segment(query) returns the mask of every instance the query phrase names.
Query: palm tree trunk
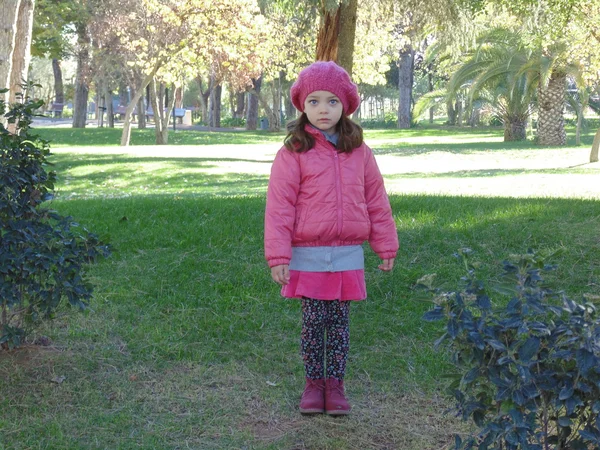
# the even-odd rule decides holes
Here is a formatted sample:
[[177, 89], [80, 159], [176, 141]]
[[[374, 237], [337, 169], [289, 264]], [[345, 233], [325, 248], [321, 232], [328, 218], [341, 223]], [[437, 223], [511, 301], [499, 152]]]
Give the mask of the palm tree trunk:
[[526, 132], [527, 128], [527, 119], [524, 120], [520, 118], [516, 117], [508, 117], [504, 119], [504, 142], [521, 141], [526, 140], [527, 134]]
[[538, 141], [540, 145], [566, 145], [566, 134], [564, 126], [564, 118], [563, 113], [565, 100], [566, 78], [566, 74], [559, 72], [553, 72], [547, 86], [540, 85], [538, 89]]

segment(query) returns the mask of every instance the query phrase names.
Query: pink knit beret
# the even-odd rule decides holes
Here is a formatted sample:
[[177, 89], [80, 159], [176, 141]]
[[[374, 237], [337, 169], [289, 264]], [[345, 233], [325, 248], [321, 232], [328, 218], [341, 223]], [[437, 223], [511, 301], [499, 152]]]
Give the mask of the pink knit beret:
[[351, 80], [347, 72], [333, 61], [319, 61], [312, 64], [301, 71], [296, 81], [292, 86], [290, 92], [293, 105], [300, 111], [304, 112], [304, 103], [308, 95], [316, 91], [329, 91], [338, 97], [342, 103], [344, 114], [349, 115], [356, 111], [360, 102], [357, 86]]

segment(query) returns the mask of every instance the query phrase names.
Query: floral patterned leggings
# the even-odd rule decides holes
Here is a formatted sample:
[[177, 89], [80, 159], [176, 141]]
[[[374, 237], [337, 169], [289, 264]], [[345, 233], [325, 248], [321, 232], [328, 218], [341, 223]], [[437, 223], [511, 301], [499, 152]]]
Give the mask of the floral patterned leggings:
[[[303, 320], [301, 338], [301, 354], [303, 358], [307, 378], [314, 379], [320, 379], [326, 377], [332, 377], [343, 381], [349, 349], [349, 301], [329, 301], [303, 298], [302, 305]], [[326, 346], [326, 363], [324, 359]]]

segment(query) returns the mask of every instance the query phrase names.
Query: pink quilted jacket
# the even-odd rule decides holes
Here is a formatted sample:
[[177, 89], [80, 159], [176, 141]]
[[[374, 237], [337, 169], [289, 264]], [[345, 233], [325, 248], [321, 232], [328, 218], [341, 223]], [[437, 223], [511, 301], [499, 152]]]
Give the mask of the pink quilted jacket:
[[291, 152], [284, 147], [278, 152], [273, 163], [268, 187], [265, 220], [265, 256], [270, 267], [291, 262], [291, 247], [361, 245], [366, 240], [381, 259], [395, 257], [399, 246], [396, 228], [382, 178], [371, 149], [364, 144], [349, 153], [338, 153], [332, 144], [317, 130], [307, 126], [308, 131], [315, 137], [315, 148], [303, 153]]

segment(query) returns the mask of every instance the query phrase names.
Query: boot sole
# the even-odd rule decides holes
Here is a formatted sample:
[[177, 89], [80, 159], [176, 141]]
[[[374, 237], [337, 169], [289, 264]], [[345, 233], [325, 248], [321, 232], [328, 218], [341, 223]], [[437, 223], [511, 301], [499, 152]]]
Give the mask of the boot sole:
[[347, 415], [351, 412], [348, 410], [334, 410], [330, 411], [325, 411], [326, 415], [337, 416]]
[[300, 413], [303, 414], [320, 414], [325, 412], [325, 410], [323, 409], [304, 409], [300, 408]]

